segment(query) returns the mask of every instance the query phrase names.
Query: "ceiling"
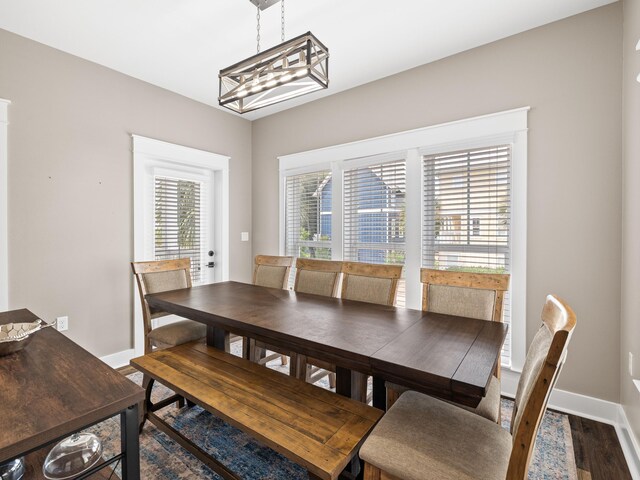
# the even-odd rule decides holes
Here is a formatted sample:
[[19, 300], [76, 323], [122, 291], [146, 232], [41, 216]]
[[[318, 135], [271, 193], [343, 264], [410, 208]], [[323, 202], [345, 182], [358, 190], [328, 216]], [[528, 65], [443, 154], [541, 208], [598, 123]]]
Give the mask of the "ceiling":
[[[256, 53], [256, 7], [246, 0], [0, 0], [0, 28], [7, 30], [218, 108], [217, 102], [219, 70]], [[616, 0], [399, 0], [392, 1], [337, 0], [286, 0], [286, 37], [290, 38], [310, 30], [330, 49], [330, 87], [326, 90], [246, 114], [245, 118], [252, 120], [326, 96], [557, 20], [610, 3]], [[280, 42], [280, 7], [278, 3], [261, 13], [261, 43], [263, 50]]]

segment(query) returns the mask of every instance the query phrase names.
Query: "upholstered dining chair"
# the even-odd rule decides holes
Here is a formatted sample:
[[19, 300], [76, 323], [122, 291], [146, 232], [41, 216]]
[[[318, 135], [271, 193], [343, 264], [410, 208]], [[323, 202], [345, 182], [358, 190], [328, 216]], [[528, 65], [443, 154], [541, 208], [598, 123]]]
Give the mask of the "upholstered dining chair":
[[[403, 267], [399, 265], [374, 264], [355, 262], [342, 262], [342, 278], [341, 299], [386, 305], [394, 305], [396, 297], [398, 282], [401, 276]], [[315, 372], [308, 380], [312, 383], [328, 373], [331, 373], [329, 382], [335, 384], [335, 365], [316, 359], [308, 359], [307, 362], [321, 369]], [[368, 404], [367, 387], [367, 376], [361, 374], [355, 381], [354, 387], [360, 394], [360, 401]], [[298, 371], [308, 371], [308, 366], [300, 367]], [[298, 363], [304, 364], [304, 361]]]
[[150, 307], [145, 298], [147, 294], [157, 293], [191, 287], [190, 258], [141, 262], [130, 262], [137, 283], [142, 307], [144, 327], [144, 354], [151, 353], [153, 349], [162, 349], [198, 340], [204, 340], [206, 336], [206, 325], [190, 320], [181, 320], [161, 327], [153, 328], [152, 320], [168, 315], [168, 313]]
[[[294, 286], [294, 291], [299, 292], [331, 297], [337, 296], [340, 277], [342, 270], [342, 262], [323, 260], [298, 258], [295, 265], [296, 271]], [[336, 377], [335, 373], [331, 371], [332, 365], [319, 359], [309, 358], [301, 362], [299, 368], [303, 370], [300, 375], [305, 374], [305, 380], [309, 383], [315, 383], [324, 377], [328, 375], [330, 388], [335, 388], [336, 384]]]
[[[421, 281], [423, 285], [422, 304], [422, 309], [426, 311], [491, 321], [502, 321], [504, 294], [509, 289], [510, 274], [475, 273], [437, 270], [424, 268], [421, 271]], [[501, 389], [499, 363], [488, 387], [487, 394], [476, 408], [461, 406], [495, 422], [500, 423], [500, 397]], [[409, 389], [386, 381], [387, 399], [387, 408], [391, 407], [401, 393]]]
[[564, 301], [553, 295], [548, 295], [542, 313], [542, 323], [530, 346], [517, 388], [509, 432], [497, 424], [451, 404], [414, 391], [404, 392], [379, 422], [361, 448], [360, 457], [365, 463], [364, 478], [368, 480], [393, 479], [414, 480], [456, 480], [460, 479], [497, 480], [526, 480], [537, 432], [549, 397], [566, 358], [568, 344], [576, 324], [575, 314]]
[[394, 305], [396, 297], [398, 282], [401, 276], [403, 267], [399, 265], [394, 265], [374, 264], [355, 262], [343, 262], [343, 276], [341, 294], [341, 298], [345, 299], [385, 305]]
[[[293, 257], [287, 256], [279, 256], [257, 255], [254, 262], [253, 280], [253, 284], [260, 286], [272, 288], [284, 289], [288, 288], [290, 273], [293, 261]], [[264, 365], [270, 361], [280, 357], [282, 365], [286, 365], [288, 360], [288, 353], [280, 349], [273, 350], [273, 347], [266, 345], [262, 342], [250, 339], [249, 358], [259, 364]], [[267, 355], [267, 349], [277, 352]]]

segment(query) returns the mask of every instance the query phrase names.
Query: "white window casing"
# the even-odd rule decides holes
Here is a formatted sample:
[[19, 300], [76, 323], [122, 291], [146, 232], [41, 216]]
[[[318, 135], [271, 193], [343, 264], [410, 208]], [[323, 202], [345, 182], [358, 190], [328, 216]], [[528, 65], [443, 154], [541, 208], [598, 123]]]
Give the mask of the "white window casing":
[[[508, 223], [500, 222], [509, 242], [508, 253], [510, 260], [511, 292], [510, 358], [503, 358], [503, 365], [517, 372], [521, 371], [526, 351], [526, 281], [527, 115], [529, 107], [516, 109], [383, 136], [279, 157], [280, 183], [280, 254], [287, 254], [286, 221], [287, 198], [286, 193], [287, 179], [296, 175], [323, 171], [331, 173], [332, 184], [331, 233], [331, 258], [336, 260], [353, 259], [354, 231], [349, 229], [354, 220], [353, 199], [349, 193], [359, 175], [371, 176], [371, 172], [381, 178], [382, 163], [404, 160], [402, 178], [404, 185], [405, 222], [404, 227], [404, 276], [406, 280], [405, 299], [407, 308], [419, 309], [421, 304], [421, 288], [419, 277], [426, 249], [424, 239], [429, 236], [429, 227], [424, 223], [425, 208], [428, 208], [429, 186], [423, 185], [424, 159], [449, 152], [466, 151], [499, 147], [508, 148], [510, 155], [510, 188], [509, 195], [510, 217]], [[483, 237], [483, 228], [492, 228], [487, 214], [475, 203], [474, 219], [467, 219], [467, 232], [473, 241], [486, 240], [504, 253], [502, 239], [497, 236]], [[452, 177], [452, 184], [463, 186], [469, 177], [458, 171], [458, 179]], [[390, 221], [385, 223], [387, 229], [394, 233], [397, 223], [388, 210]], [[368, 212], [360, 208], [360, 214]]]

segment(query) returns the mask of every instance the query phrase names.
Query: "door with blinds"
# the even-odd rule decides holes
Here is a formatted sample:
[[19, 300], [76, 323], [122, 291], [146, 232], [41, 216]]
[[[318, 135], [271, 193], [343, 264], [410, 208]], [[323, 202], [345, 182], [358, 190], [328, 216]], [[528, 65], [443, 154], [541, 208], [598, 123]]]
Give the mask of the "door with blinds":
[[215, 252], [212, 248], [212, 236], [209, 227], [214, 223], [210, 217], [212, 210], [209, 206], [208, 199], [212, 198], [208, 178], [180, 175], [180, 172], [159, 172], [154, 177], [154, 206], [153, 247], [155, 260], [167, 260], [190, 257], [192, 281], [194, 285], [213, 282], [215, 263]]

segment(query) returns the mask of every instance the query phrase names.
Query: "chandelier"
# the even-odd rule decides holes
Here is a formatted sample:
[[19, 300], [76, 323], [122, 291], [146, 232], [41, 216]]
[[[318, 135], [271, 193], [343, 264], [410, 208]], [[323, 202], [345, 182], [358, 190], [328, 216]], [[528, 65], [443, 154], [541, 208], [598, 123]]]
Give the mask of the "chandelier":
[[329, 51], [310, 31], [285, 42], [284, 0], [280, 0], [281, 6], [281, 44], [264, 51], [260, 52], [260, 11], [265, 9], [276, 3], [278, 0], [250, 0], [257, 8], [257, 54], [219, 71], [219, 104], [241, 114], [281, 102], [328, 87], [328, 65]]

